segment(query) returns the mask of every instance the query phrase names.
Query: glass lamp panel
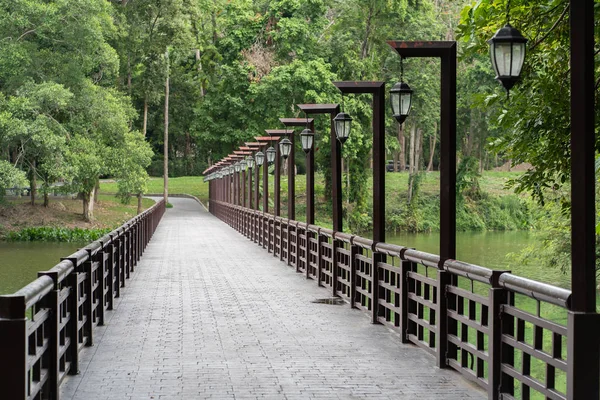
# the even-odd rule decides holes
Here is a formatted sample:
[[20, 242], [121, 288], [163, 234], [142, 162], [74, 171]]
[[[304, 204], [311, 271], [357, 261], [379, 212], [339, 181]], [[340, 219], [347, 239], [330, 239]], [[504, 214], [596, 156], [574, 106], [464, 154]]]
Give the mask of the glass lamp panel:
[[525, 54], [525, 43], [513, 43], [512, 66], [511, 75], [515, 77], [519, 77], [524, 62]]
[[351, 131], [352, 120], [348, 120], [344, 121], [345, 128], [344, 129], [344, 137], [348, 139]]
[[409, 93], [404, 92], [406, 93], [401, 93], [399, 97], [400, 105], [400, 114], [403, 115], [408, 115], [410, 111], [411, 101], [412, 95], [413, 94]]
[[272, 146], [268, 148], [266, 152], [267, 158], [267, 160], [269, 163], [273, 163], [275, 159], [276, 153], [276, 151]]
[[340, 120], [336, 120], [335, 123], [336, 134], [338, 138], [340, 138], [344, 137], [344, 129], [345, 131], [344, 121]]
[[247, 158], [247, 162], [248, 168], [252, 169], [254, 166], [254, 158], [250, 156]]
[[392, 92], [391, 91], [390, 96], [392, 111], [394, 115], [399, 115], [400, 113], [400, 94], [397, 92]]
[[313, 135], [309, 134], [302, 134], [301, 137], [302, 147], [305, 152], [307, 152], [311, 150], [312, 149]]
[[511, 43], [507, 42], [497, 42], [493, 44], [494, 50], [494, 55], [496, 67], [496, 71], [499, 76], [510, 76], [511, 60]]

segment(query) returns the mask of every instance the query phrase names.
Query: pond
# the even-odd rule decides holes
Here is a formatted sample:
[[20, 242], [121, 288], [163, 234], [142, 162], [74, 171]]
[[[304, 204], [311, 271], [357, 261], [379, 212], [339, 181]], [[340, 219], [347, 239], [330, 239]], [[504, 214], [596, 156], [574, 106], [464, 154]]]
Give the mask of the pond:
[[60, 262], [60, 258], [68, 256], [78, 249], [84, 246], [84, 244], [78, 243], [58, 243], [36, 242], [4, 242], [0, 241], [0, 294], [6, 294], [15, 292], [37, 278], [37, 271], [48, 270]]
[[[459, 260], [494, 269], [507, 269], [518, 275], [548, 283], [568, 288], [569, 284], [569, 276], [563, 274], [556, 268], [551, 269], [543, 268], [537, 260], [532, 260], [526, 265], [518, 264], [507, 259], [506, 255], [511, 252], [517, 253], [535, 240], [533, 233], [525, 231], [509, 231], [505, 232], [457, 232], [457, 256]], [[37, 272], [49, 269], [58, 263], [61, 257], [66, 257], [85, 245], [74, 243], [16, 242], [0, 242], [0, 294], [12, 293], [29, 283], [37, 277]], [[409, 247], [414, 247], [423, 251], [437, 254], [439, 249], [439, 234], [408, 234], [404, 233], [395, 235], [388, 233], [388, 242]]]
[[[570, 276], [561, 272], [558, 268], [545, 268], [539, 260], [532, 259], [525, 265], [516, 262], [507, 256], [510, 252], [517, 254], [536, 241], [535, 233], [527, 231], [502, 231], [500, 232], [457, 232], [457, 259], [462, 261], [497, 270], [510, 270], [513, 274], [566, 288], [570, 287]], [[439, 243], [440, 237], [439, 233], [425, 234], [411, 234], [403, 233], [394, 235], [389, 232], [386, 237], [386, 242], [409, 247], [413, 247], [419, 250], [439, 255]]]

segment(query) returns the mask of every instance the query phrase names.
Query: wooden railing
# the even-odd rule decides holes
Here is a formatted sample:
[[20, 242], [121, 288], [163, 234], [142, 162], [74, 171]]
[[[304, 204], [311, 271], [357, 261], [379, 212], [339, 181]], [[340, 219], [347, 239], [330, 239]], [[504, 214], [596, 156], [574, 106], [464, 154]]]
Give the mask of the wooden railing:
[[398, 332], [402, 342], [416, 345], [433, 355], [440, 367], [452, 368], [487, 391], [489, 399], [540, 398], [559, 400], [567, 398], [567, 338], [569, 333], [566, 324], [571, 295], [571, 291], [517, 276], [507, 271], [498, 271], [454, 260], [440, 260], [439, 256], [396, 245], [377, 243], [365, 238], [279, 217], [220, 201], [212, 201], [215, 215], [319, 285], [329, 288], [331, 295], [343, 298], [352, 307], [368, 313], [373, 323], [383, 324]]
[[0, 296], [0, 399], [58, 399], [60, 384], [68, 374], [77, 374], [79, 370], [79, 358], [82, 348], [94, 345], [94, 333], [97, 326], [103, 325], [108, 312], [113, 309], [114, 299], [119, 297], [164, 213], [165, 205], [163, 199], [150, 208], [107, 235], [65, 258], [50, 270], [38, 273], [37, 279], [14, 294]]

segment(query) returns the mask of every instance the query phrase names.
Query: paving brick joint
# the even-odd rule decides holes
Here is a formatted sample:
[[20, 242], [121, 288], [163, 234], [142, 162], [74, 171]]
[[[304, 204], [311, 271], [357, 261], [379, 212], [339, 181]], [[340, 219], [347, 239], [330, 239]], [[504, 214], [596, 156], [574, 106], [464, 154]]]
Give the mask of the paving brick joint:
[[94, 346], [83, 351], [79, 375], [69, 376], [61, 388], [61, 399], [84, 400], [204, 399], [485, 399], [485, 393], [470, 384], [455, 372], [436, 368], [434, 358], [415, 346], [401, 344], [396, 333], [380, 325], [371, 325], [366, 314], [343, 306], [313, 303], [316, 299], [328, 297], [329, 291], [319, 287], [208, 213], [193, 199], [171, 198], [174, 208], [168, 209], [126, 289], [107, 317], [106, 325], [97, 331]]

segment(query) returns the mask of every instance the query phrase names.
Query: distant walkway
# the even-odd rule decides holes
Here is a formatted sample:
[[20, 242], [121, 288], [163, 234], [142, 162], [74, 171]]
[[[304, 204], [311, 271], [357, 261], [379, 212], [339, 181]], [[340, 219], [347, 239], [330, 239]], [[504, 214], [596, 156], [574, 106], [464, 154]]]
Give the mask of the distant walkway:
[[95, 345], [83, 353], [79, 375], [69, 377], [62, 387], [61, 399], [95, 400], [172, 399], [455, 399], [487, 398], [484, 393], [470, 385], [455, 372], [437, 369], [431, 356], [414, 346], [401, 344], [398, 336], [382, 326], [371, 325], [366, 314], [346, 306], [315, 304], [312, 300], [328, 297], [328, 291], [306, 281], [304, 277], [208, 213], [196, 201], [180, 198], [169, 198], [174, 207], [168, 210], [121, 297], [105, 326], [96, 331]]

